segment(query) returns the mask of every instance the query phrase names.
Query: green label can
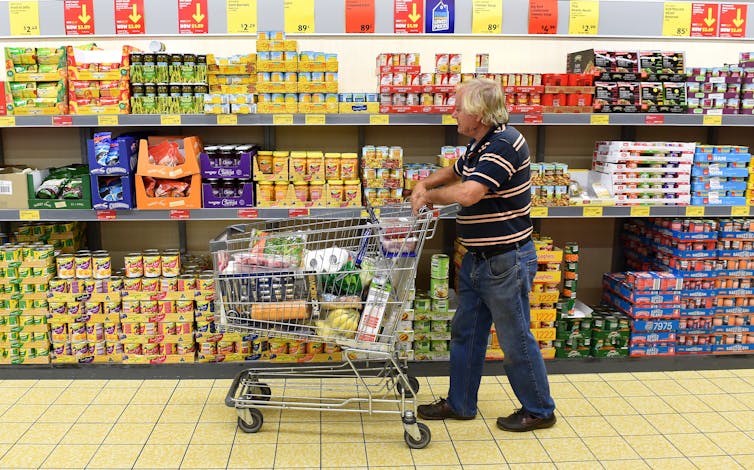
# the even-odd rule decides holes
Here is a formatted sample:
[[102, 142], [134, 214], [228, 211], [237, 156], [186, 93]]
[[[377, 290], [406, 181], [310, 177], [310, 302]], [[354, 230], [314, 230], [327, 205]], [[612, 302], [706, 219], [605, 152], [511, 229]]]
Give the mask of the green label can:
[[434, 299], [447, 299], [449, 292], [449, 282], [447, 278], [441, 279], [435, 278], [433, 277], [430, 282], [430, 296]]
[[434, 254], [431, 258], [431, 278], [442, 279], [447, 279], [449, 276], [449, 259], [448, 255], [444, 254]]
[[431, 303], [432, 305], [432, 311], [439, 312], [447, 312], [449, 309], [449, 304], [448, 299], [432, 299]]

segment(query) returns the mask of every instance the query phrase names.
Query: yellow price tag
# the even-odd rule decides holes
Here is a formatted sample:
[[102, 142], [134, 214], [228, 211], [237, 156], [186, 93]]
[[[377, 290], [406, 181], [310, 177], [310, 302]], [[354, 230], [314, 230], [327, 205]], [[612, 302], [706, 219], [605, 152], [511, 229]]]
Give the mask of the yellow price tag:
[[0, 127], [12, 127], [16, 126], [16, 120], [14, 116], [0, 116]]
[[273, 115], [273, 125], [292, 125], [293, 123], [293, 115], [291, 114], [279, 114], [277, 115]]
[[592, 114], [590, 117], [590, 124], [595, 125], [608, 125], [610, 121], [610, 117], [609, 114]]
[[748, 206], [733, 206], [731, 209], [731, 216], [742, 217], [744, 217], [749, 216], [750, 212], [750, 207]]
[[630, 215], [633, 217], [648, 217], [650, 214], [650, 207], [648, 206], [634, 206], [630, 208]]
[[722, 125], [722, 115], [704, 115], [702, 124], [706, 126], [718, 126]]
[[314, 17], [314, 0], [284, 0], [284, 27], [285, 33], [292, 34], [311, 34], [315, 32], [314, 28], [315, 24]]
[[160, 118], [161, 125], [181, 125], [181, 116], [179, 115], [161, 115]]
[[664, 7], [663, 23], [662, 36], [686, 37], [690, 35], [690, 28], [692, 13], [692, 4], [685, 2], [665, 2]]
[[602, 217], [603, 213], [603, 207], [599, 206], [594, 206], [596, 207], [584, 207], [583, 212], [583, 216], [586, 217]]
[[472, 34], [498, 34], [502, 33], [503, 4], [502, 0], [472, 0]]
[[569, 23], [569, 34], [574, 35], [597, 35], [598, 31], [600, 4], [599, 0], [570, 0]]
[[103, 126], [115, 126], [119, 125], [119, 115], [98, 115], [98, 125]]
[[40, 214], [39, 210], [20, 210], [19, 213], [19, 219], [22, 220], [31, 221], [35, 221], [40, 220]]
[[37, 0], [31, 1], [10, 1], [8, 8], [9, 14], [10, 32], [11, 36], [36, 36], [40, 35], [39, 4]]
[[532, 207], [530, 213], [531, 217], [536, 218], [544, 218], [548, 217], [549, 211], [547, 207]]
[[690, 217], [701, 217], [705, 215], [705, 207], [703, 206], [686, 206], [685, 215], [685, 216]]
[[222, 114], [217, 116], [217, 124], [220, 125], [237, 125], [238, 123], [238, 116], [234, 114]]
[[227, 18], [227, 32], [230, 34], [255, 34], [257, 31], [257, 0], [227, 0], [226, 6]]
[[373, 125], [385, 125], [389, 124], [389, 115], [385, 114], [374, 114], [370, 115], [370, 124]]
[[443, 116], [442, 114], [442, 124], [445, 125], [457, 125], [457, 121], [452, 115], [448, 115], [444, 114]]
[[323, 114], [306, 114], [305, 117], [305, 125], [326, 125], [326, 116]]

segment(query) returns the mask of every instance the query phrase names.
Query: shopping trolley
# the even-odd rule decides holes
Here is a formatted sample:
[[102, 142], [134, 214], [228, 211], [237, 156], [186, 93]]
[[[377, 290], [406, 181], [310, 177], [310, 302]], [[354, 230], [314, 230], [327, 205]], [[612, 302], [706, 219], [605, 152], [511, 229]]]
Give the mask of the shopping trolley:
[[[393, 413], [400, 415], [404, 428], [404, 439], [410, 448], [425, 448], [431, 440], [430, 428], [416, 420], [416, 397], [420, 383], [407, 373], [407, 360], [397, 348], [396, 328], [401, 320], [415, 277], [417, 265], [425, 240], [433, 237], [439, 215], [438, 210], [424, 210], [413, 216], [410, 205], [402, 204], [368, 211], [364, 218], [343, 219], [334, 214], [230, 226], [211, 243], [217, 290], [216, 312], [221, 330], [241, 333], [251, 337], [251, 354], [275, 354], [275, 344], [287, 340], [289, 344], [309, 342], [327, 349], [341, 348], [342, 363], [260, 367], [242, 370], [235, 378], [224, 402], [237, 410], [239, 429], [249, 433], [258, 432], [263, 424], [262, 409], [333, 411], [370, 414]], [[284, 392], [276, 395], [267, 380], [284, 380]]]

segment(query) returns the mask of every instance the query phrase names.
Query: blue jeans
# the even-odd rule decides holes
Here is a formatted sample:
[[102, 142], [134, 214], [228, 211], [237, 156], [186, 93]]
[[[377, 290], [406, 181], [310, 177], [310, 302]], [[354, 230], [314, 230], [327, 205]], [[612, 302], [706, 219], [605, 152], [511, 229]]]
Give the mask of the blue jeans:
[[477, 395], [481, 379], [490, 328], [494, 320], [499, 342], [504, 353], [504, 368], [511, 386], [524, 410], [537, 417], [544, 418], [552, 415], [555, 407], [550, 391], [544, 362], [537, 342], [530, 331], [530, 313], [529, 294], [537, 267], [537, 261], [533, 243], [529, 242], [517, 249], [488, 258], [468, 253], [463, 260], [459, 275], [458, 308], [451, 324], [452, 337], [450, 345], [450, 385], [447, 402], [458, 415], [473, 416], [477, 414]]

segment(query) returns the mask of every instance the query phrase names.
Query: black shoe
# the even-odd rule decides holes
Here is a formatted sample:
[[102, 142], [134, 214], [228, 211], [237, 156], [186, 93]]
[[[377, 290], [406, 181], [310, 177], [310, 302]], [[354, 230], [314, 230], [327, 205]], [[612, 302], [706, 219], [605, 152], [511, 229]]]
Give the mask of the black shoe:
[[475, 418], [475, 416], [462, 416], [455, 413], [444, 398], [441, 398], [428, 405], [420, 405], [417, 409], [419, 417], [426, 420], [440, 420], [448, 418], [462, 420], [470, 420]]
[[497, 426], [502, 430], [514, 432], [523, 432], [532, 431], [536, 429], [542, 429], [552, 427], [556, 422], [556, 418], [554, 414], [546, 418], [537, 418], [522, 408], [507, 417], [499, 417], [497, 420]]

